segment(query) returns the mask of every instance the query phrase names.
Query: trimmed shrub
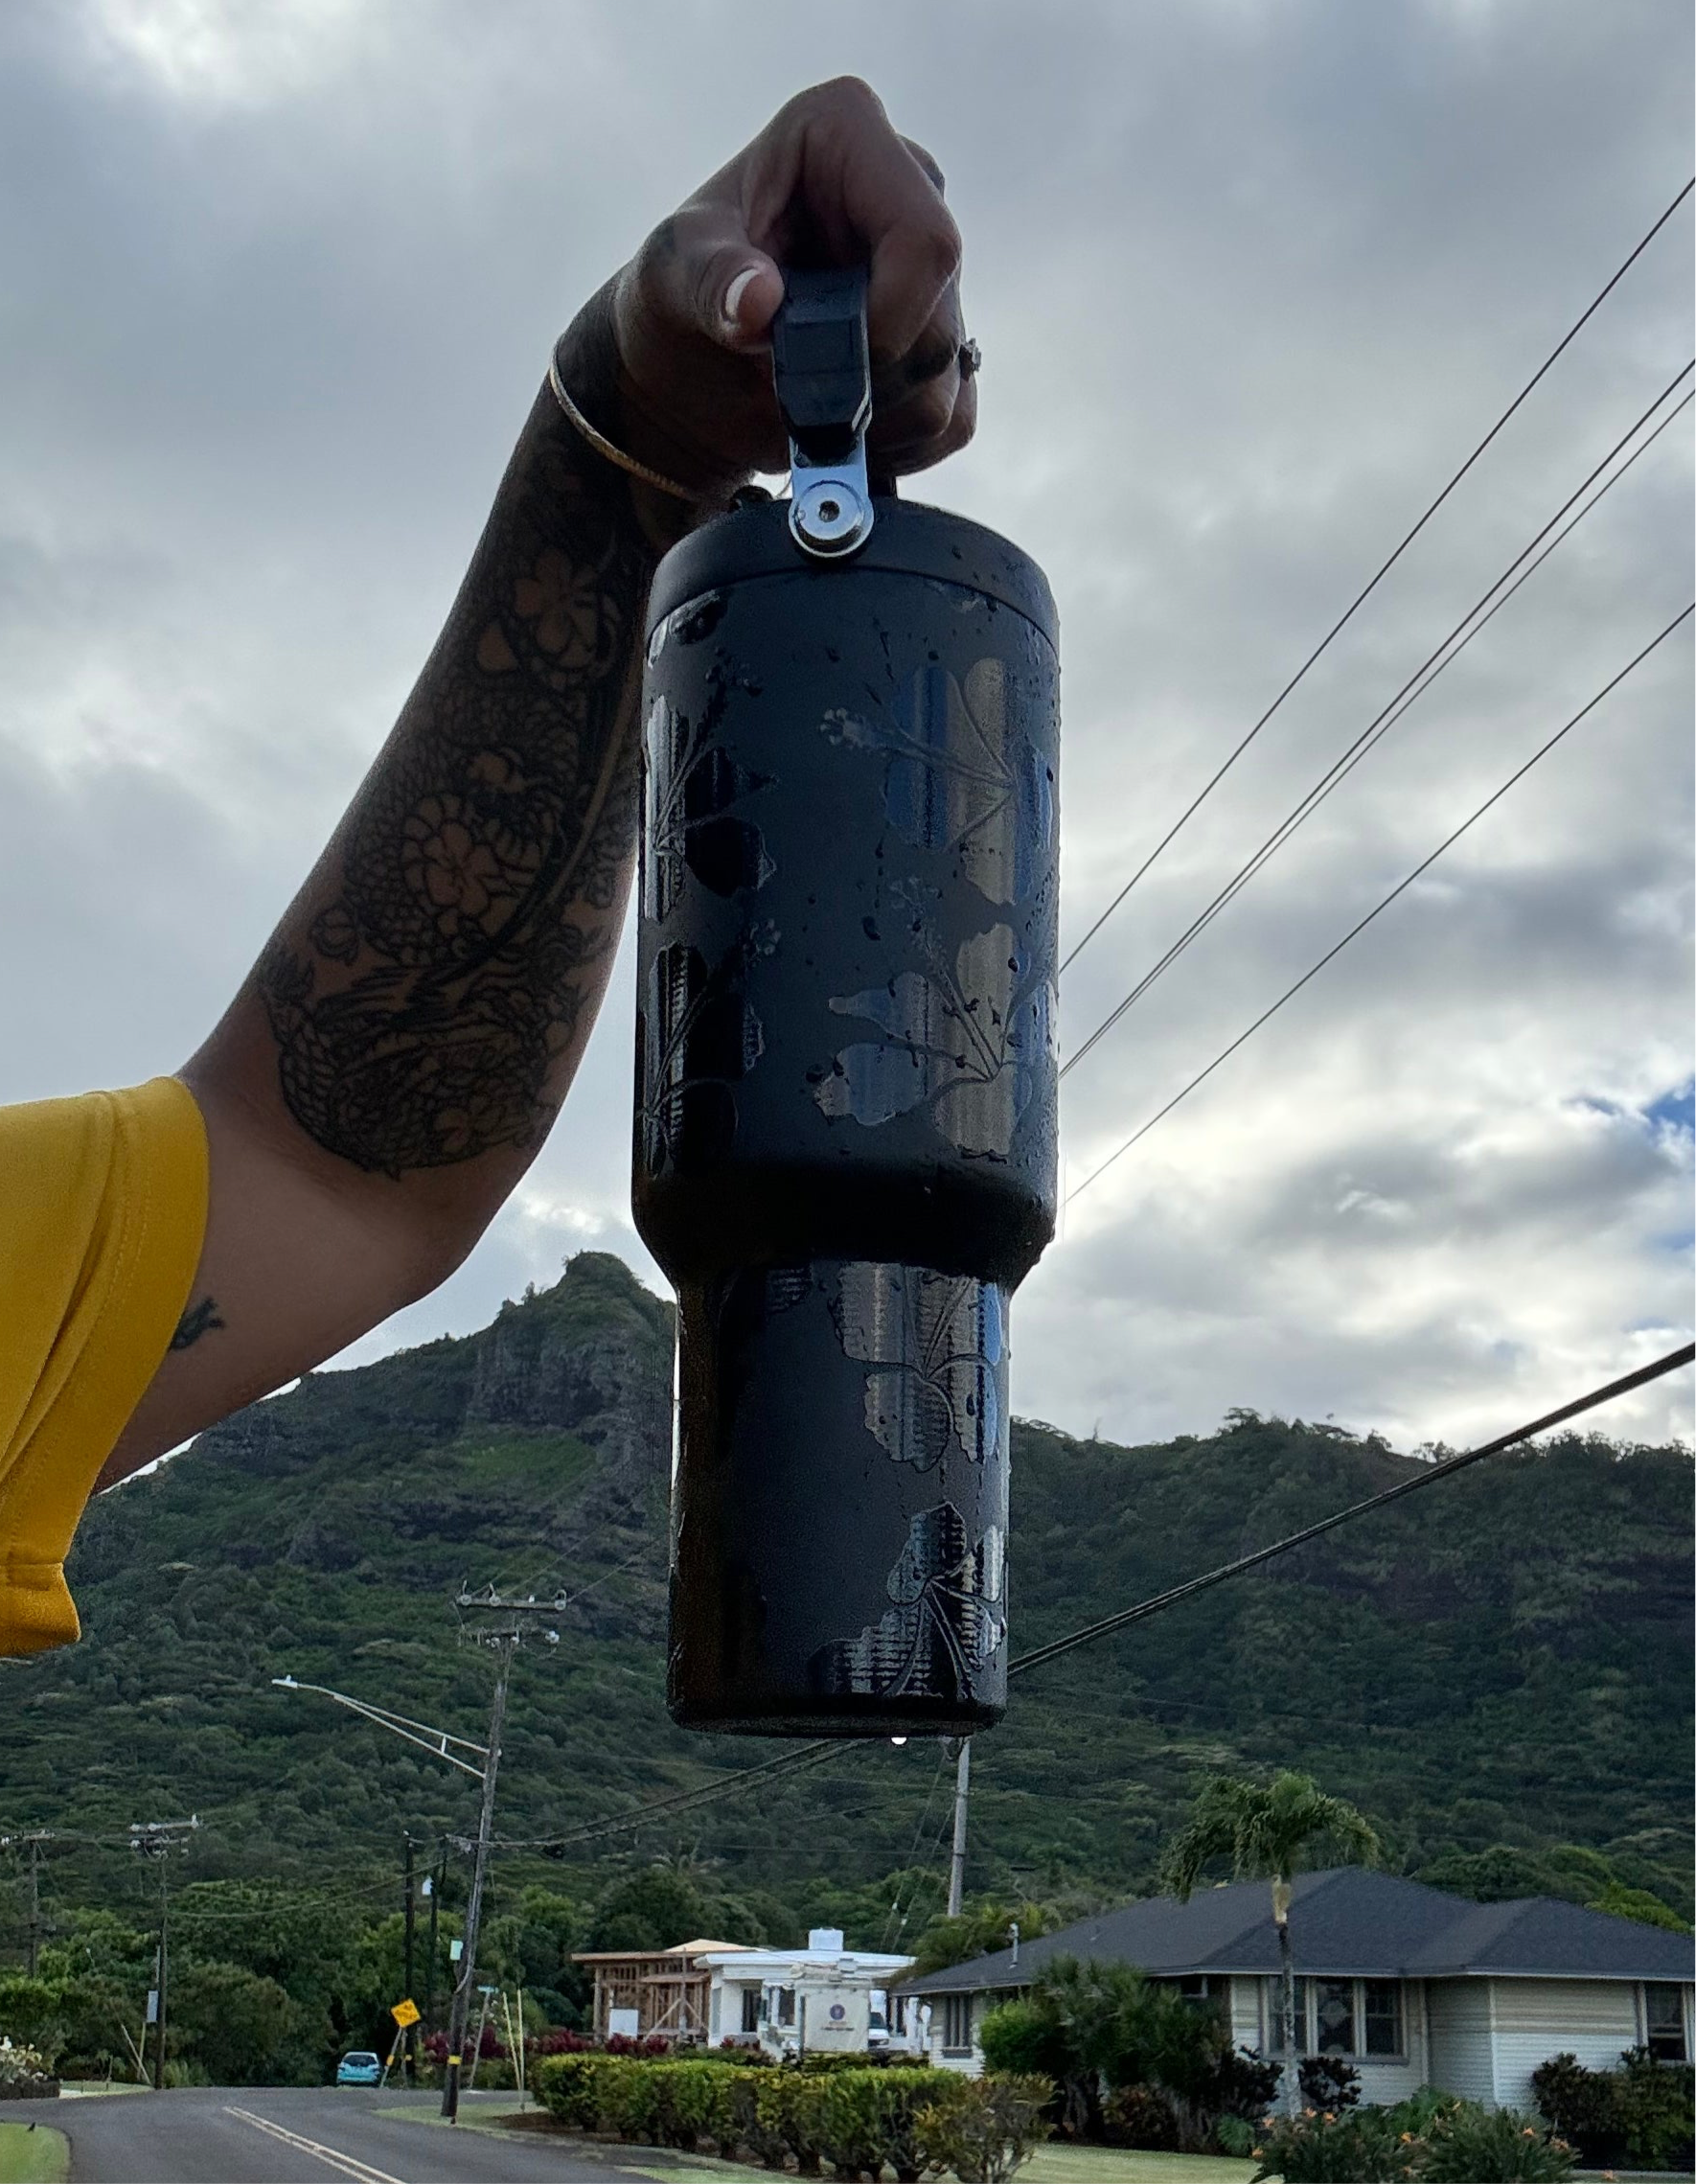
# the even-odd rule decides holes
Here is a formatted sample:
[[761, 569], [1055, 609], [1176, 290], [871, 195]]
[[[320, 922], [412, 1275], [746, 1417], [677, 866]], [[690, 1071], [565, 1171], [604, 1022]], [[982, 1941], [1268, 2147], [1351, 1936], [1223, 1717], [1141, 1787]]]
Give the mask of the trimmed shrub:
[[867, 2176], [875, 2181], [882, 2165], [894, 2169], [900, 2184], [915, 2184], [924, 2165], [918, 2120], [924, 2109], [943, 2107], [965, 2081], [957, 2075], [922, 2065], [898, 2069], [880, 2065], [869, 2069], [830, 2071], [819, 2075], [817, 2118], [820, 2151], [839, 2180]]
[[967, 2081], [957, 2075], [935, 2068], [881, 2069], [874, 2081], [879, 2109], [883, 2162], [894, 2171], [898, 2184], [917, 2184], [926, 2160], [921, 2118], [926, 2114], [943, 2111]]
[[788, 2151], [795, 2160], [799, 2175], [818, 2176], [823, 2147], [823, 2115], [827, 2075], [786, 2070], [773, 2074], [773, 2098], [767, 2106]]
[[918, 2143], [928, 2170], [951, 2172], [964, 2184], [1005, 2184], [1051, 2130], [1043, 2113], [1053, 2097], [1053, 2083], [1044, 2077], [1022, 2075], [956, 2081], [957, 2089], [923, 2107], [917, 2119]]
[[729, 2073], [722, 2063], [694, 2059], [656, 2066], [654, 2075], [663, 2081], [661, 2125], [664, 2144], [691, 2151], [701, 2140], [711, 2140], [720, 2152], [727, 2155], [734, 2147], [734, 2122], [729, 2091]]
[[742, 2146], [768, 2170], [782, 2171], [789, 2149], [782, 2124], [782, 2077], [775, 2071], [757, 2069], [728, 2073], [727, 2088], [733, 2142]]
[[654, 2065], [635, 2057], [607, 2057], [601, 2058], [594, 2079], [596, 2093], [596, 2128], [615, 2134], [628, 2142], [652, 2145], [657, 2142], [661, 2100]]
[[536, 2065], [531, 2084], [539, 2100], [559, 2121], [579, 2128], [593, 2129], [599, 2125], [601, 2100], [600, 2080], [610, 2059], [599, 2052], [571, 2052], [546, 2058]]
[[883, 2150], [879, 2076], [870, 2070], [843, 2070], [825, 2075], [818, 2090], [818, 2127], [822, 2157], [831, 2163], [837, 2178], [851, 2182], [864, 2174], [876, 2180], [882, 2166]]
[[[826, 2159], [840, 2179], [877, 2178], [888, 2167], [901, 2184], [918, 2184], [925, 2168], [953, 2165], [938, 2155], [938, 2133], [954, 2106], [986, 2099], [968, 2080], [926, 2066], [812, 2072], [767, 2067], [734, 2068], [717, 2057], [662, 2061], [596, 2053], [560, 2054], [539, 2061], [532, 2080], [539, 2101], [557, 2121], [574, 2127], [616, 2134], [625, 2140], [691, 2151], [709, 2142], [726, 2159], [742, 2149], [769, 2171], [782, 2171], [791, 2157], [803, 2176], [817, 2176]], [[995, 2112], [1017, 2147], [1031, 2140], [1018, 2104], [1032, 2085], [1040, 2106], [1052, 2089], [1042, 2080], [1016, 2081]], [[981, 2131], [961, 2138], [954, 2150], [974, 2168], [963, 2184], [1000, 2184], [1011, 2168], [985, 2161]]]
[[928, 2062], [897, 2051], [884, 2050], [846, 2051], [810, 2051], [800, 2058], [790, 2060], [786, 2066], [813, 2074], [829, 2074], [868, 2069], [928, 2069], [931, 2067]]

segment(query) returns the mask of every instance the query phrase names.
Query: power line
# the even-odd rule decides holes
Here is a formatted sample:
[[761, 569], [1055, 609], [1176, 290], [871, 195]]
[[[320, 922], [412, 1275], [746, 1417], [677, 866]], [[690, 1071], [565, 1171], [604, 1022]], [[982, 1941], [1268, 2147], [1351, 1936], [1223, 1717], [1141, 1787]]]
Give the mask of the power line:
[[1067, 1195], [1065, 1202], [1069, 1205], [1195, 1091], [1420, 877], [1678, 628], [1696, 610], [1694, 604], [1680, 613], [1383, 899], [1204, 1068]]
[[[904, 1871], [910, 1874], [918, 1861], [921, 1839], [947, 1764], [947, 1753], [945, 1744], [939, 1750], [936, 1769], [933, 1775], [917, 1823]], [[905, 1912], [902, 1908], [903, 1884], [899, 1884], [883, 1930], [883, 1944], [886, 1950], [905, 1927], [911, 1906], [910, 1899]]]
[[1146, 974], [1071, 1054], [1058, 1072], [1063, 1078], [1081, 1062], [1377, 745], [1444, 672], [1691, 402], [1689, 394], [1680, 402], [1552, 539], [1554, 528], [1696, 366], [1695, 358], [1675, 376], [1554, 514], [1363, 730]]
[[[288, 1888], [286, 1898], [290, 1907], [304, 1903], [309, 1910], [332, 1915], [351, 1909], [374, 1897], [390, 1896], [393, 1886], [392, 1877], [378, 1881], [330, 1890], [311, 1888]], [[226, 1923], [279, 1916], [279, 1898], [243, 1907], [201, 1908], [195, 1900], [179, 1897], [178, 1918], [197, 1925]], [[221, 1884], [210, 1882], [189, 1886], [217, 1886]], [[446, 1835], [432, 1840], [447, 1841]]]
[[932, 1832], [928, 1850], [921, 1860], [921, 1870], [914, 1874], [912, 1886], [895, 1930], [892, 1948], [898, 1951], [908, 1923], [918, 1906], [921, 1891], [928, 1881], [934, 1882], [946, 1904], [948, 1885], [930, 1871], [951, 1828], [952, 1817], [952, 1799], [947, 1802]]
[[1475, 1449], [1429, 1465], [1420, 1473], [1332, 1514], [1281, 1539], [1021, 1655], [1009, 1665], [1009, 1676], [1022, 1673], [1147, 1618], [1434, 1483], [1689, 1364], [1696, 1359], [1696, 1345], [1685, 1345], [1650, 1364]]
[[[647, 1559], [652, 1552], [651, 1543], [645, 1543], [618, 1564], [583, 1585], [572, 1587], [567, 1602], [573, 1608], [585, 1598], [612, 1580], [630, 1572], [638, 1562]], [[502, 1580], [516, 1589], [520, 1583], [530, 1588], [545, 1580], [549, 1574], [560, 1574], [564, 1568], [565, 1554], [549, 1550], [526, 1574]], [[553, 1502], [527, 1512], [528, 1520], [534, 1523], [556, 1511], [578, 1494], [579, 1485], [566, 1489]]]
[[699, 1805], [715, 1801], [731, 1790], [757, 1781], [763, 1785], [803, 1772], [838, 1748], [836, 1739], [822, 1739], [757, 1764], [722, 1775], [712, 1781], [617, 1814], [606, 1816], [561, 1834], [539, 1839], [501, 1839], [497, 1847], [504, 1851], [522, 1850], [557, 1851], [653, 1822], [687, 1816]]
[[1063, 973], [1112, 915], [1327, 649], [1482, 455], [1596, 310], [1696, 186], [1695, 177], [1682, 189], [1482, 438], [1410, 529], [1153, 850], [1061, 963]]

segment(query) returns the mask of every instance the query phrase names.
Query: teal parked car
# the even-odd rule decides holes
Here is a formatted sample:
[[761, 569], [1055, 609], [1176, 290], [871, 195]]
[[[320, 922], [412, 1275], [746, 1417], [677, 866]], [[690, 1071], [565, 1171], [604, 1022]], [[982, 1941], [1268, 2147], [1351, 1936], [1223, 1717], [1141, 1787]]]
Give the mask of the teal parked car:
[[335, 2082], [338, 2086], [351, 2084], [373, 2085], [380, 2083], [382, 2068], [379, 2056], [368, 2051], [351, 2051], [343, 2056], [338, 2066]]

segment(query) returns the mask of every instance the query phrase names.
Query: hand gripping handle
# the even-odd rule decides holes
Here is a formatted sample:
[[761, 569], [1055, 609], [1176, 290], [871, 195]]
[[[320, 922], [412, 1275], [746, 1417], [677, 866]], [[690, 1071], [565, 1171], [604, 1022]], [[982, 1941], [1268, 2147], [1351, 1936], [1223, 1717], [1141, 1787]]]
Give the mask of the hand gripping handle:
[[842, 559], [863, 545], [875, 519], [865, 466], [865, 434], [871, 418], [871, 379], [866, 320], [867, 274], [863, 266], [786, 271], [784, 298], [772, 325], [773, 377], [778, 405], [790, 440], [791, 481], [790, 526], [796, 542], [809, 557]]

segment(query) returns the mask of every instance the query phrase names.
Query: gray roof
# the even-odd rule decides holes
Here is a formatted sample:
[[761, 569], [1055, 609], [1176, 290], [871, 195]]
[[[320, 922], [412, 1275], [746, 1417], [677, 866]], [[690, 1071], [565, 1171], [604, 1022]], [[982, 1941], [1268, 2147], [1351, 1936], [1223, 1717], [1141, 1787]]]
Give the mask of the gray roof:
[[[1295, 1883], [1289, 1920], [1297, 1971], [1317, 1975], [1437, 1977], [1484, 1976], [1689, 1981], [1693, 1970], [1692, 1938], [1543, 1897], [1484, 1904], [1371, 1870], [1346, 1867], [1301, 1875]], [[1057, 1956], [1118, 1962], [1162, 1976], [1276, 1972], [1277, 1947], [1267, 1883], [1242, 1882], [1200, 1891], [1184, 1905], [1170, 1897], [1153, 1898], [1097, 1915], [1020, 1946], [1017, 1961], [1006, 1949], [904, 1984], [904, 1990], [921, 1994], [1020, 1989]]]

